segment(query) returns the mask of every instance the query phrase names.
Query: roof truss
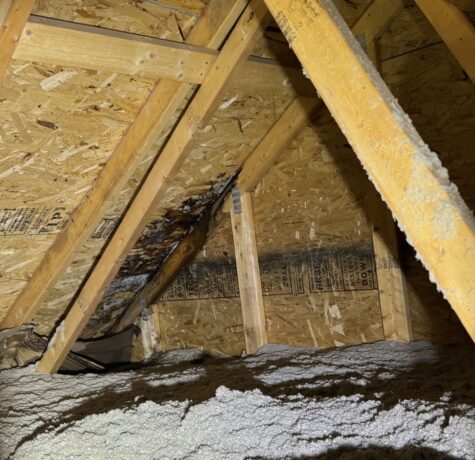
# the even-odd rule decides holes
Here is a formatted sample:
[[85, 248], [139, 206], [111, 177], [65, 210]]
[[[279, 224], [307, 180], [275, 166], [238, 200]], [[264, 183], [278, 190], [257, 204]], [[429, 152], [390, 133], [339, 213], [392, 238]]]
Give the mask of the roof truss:
[[[111, 33], [86, 26], [71, 27], [54, 20], [31, 19], [16, 51], [12, 47], [9, 56], [88, 68], [109, 67], [105, 70], [165, 78], [156, 88], [108, 162], [65, 230], [58, 238], [6, 317], [2, 327], [10, 327], [28, 321], [39, 307], [48, 287], [54, 285], [75, 252], [89, 236], [103, 215], [105, 202], [117, 192], [133, 171], [142, 152], [161, 134], [167, 121], [184, 100], [193, 83], [203, 83], [104, 252], [82, 289], [61, 327], [64, 342], [53, 339], [38, 368], [47, 373], [57, 370], [101, 298], [104, 290], [118, 270], [123, 259], [138, 238], [149, 211], [165, 194], [170, 180], [178, 171], [193, 144], [193, 134], [210, 117], [237, 68], [246, 66], [246, 73], [263, 75], [269, 68], [271, 74], [280, 70], [276, 63], [269, 65], [258, 59], [244, 61], [261, 31], [257, 24], [265, 15], [266, 10], [258, 0], [253, 0], [222, 51], [216, 51], [246, 4], [245, 0], [234, 2], [211, 0], [208, 8], [187, 39], [188, 46], [177, 45], [163, 40], [139, 40], [136, 48], [130, 46], [136, 39], [129, 34]], [[351, 35], [328, 0], [315, 4], [293, 0], [264, 0], [278, 22], [311, 79], [391, 209], [396, 216], [471, 335], [475, 336], [473, 296], [469, 286], [474, 274], [474, 223], [458, 196], [427, 160], [435, 161], [411, 125], [404, 120], [404, 114], [360, 52]], [[117, 329], [135, 318], [145, 297], [147, 302], [156, 297], [203, 244], [209, 229], [207, 223], [190, 234], [167, 260], [144, 297], [139, 295]], [[403, 0], [380, 1], [376, 0], [352, 29], [356, 36], [364, 36], [364, 44], [376, 65], [376, 40], [404, 4]], [[280, 146], [272, 155], [250, 156], [237, 180], [245, 203], [250, 203], [249, 191], [259, 175], [284, 147]], [[68, 57], [53, 33], [59, 27], [78, 47], [82, 41], [102, 39], [103, 47], [95, 45], [98, 55], [88, 63], [86, 53]], [[5, 36], [5, 28], [0, 30], [0, 39], [17, 40], [28, 16], [25, 10], [15, 11], [15, 35]], [[454, 226], [450, 238], [437, 232], [435, 218], [442, 212]], [[472, 79], [470, 54], [448, 45]], [[356, 73], [361, 91], [355, 93], [354, 86], [335, 76], [347, 73], [349, 69]], [[41, 45], [46, 40], [55, 40], [57, 54], [48, 57]], [[122, 40], [127, 59], [116, 59], [115, 54]], [[429, 203], [418, 201], [418, 195], [426, 193], [435, 195]], [[392, 152], [384, 148], [388, 145], [400, 145], [397, 160]], [[157, 65], [155, 52], [167, 57], [166, 65]], [[469, 255], [459, 268], [455, 266], [454, 259]], [[473, 30], [462, 28], [464, 39], [472, 38]], [[333, 50], [335, 59], [328, 60], [324, 49]], [[247, 31], [246, 42], [239, 41], [239, 32]], [[248, 205], [247, 222], [252, 221], [252, 209]], [[360, 114], [367, 114], [364, 124], [359, 123]], [[435, 216], [421, 221], [420, 215]], [[399, 312], [402, 318], [407, 320], [407, 312]], [[423, 10], [423, 0], [416, 0]], [[387, 215], [381, 227], [389, 222]], [[258, 18], [252, 17], [253, 8]]]
[[[355, 39], [330, 0], [315, 2], [284, 0], [265, 0], [314, 85], [347, 138], [371, 179], [395, 216], [427, 268], [461, 320], [471, 337], [475, 340], [475, 291], [472, 286], [475, 275], [475, 219], [450, 181], [437, 156], [429, 150], [412, 125], [410, 121], [358, 45]], [[352, 79], [340, 78], [351, 71]]]
[[[162, 134], [171, 117], [184, 102], [192, 86], [188, 83], [170, 80], [160, 80], [104, 167], [63, 231], [55, 241], [25, 287], [15, 301], [2, 323], [2, 328], [14, 327], [31, 320], [43, 301], [49, 288], [53, 286], [68, 264], [76, 251], [90, 236], [106, 212], [108, 201], [120, 191], [144, 156], [149, 148]], [[229, 31], [245, 7], [244, 0], [232, 3], [215, 0], [209, 3], [206, 11], [187, 37], [187, 42], [193, 45], [202, 45], [217, 48], [221, 45]]]
[[150, 212], [164, 196], [171, 180], [178, 172], [193, 146], [193, 136], [209, 119], [219, 104], [224, 93], [238, 68], [245, 60], [263, 32], [263, 24], [269, 16], [265, 5], [259, 0], [252, 0], [245, 10], [190, 105], [183, 115], [169, 140], [131, 204], [122, 221], [109, 242], [60, 327], [63, 340], [55, 340], [56, 334], [38, 365], [39, 372], [56, 372], [99, 302], [105, 289], [118, 271], [122, 262], [139, 237], [145, 225]]

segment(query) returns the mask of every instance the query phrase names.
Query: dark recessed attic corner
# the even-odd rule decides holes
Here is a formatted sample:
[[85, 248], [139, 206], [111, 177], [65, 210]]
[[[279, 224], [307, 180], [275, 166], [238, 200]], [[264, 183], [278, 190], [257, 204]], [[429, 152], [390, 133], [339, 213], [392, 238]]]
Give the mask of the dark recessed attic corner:
[[475, 459], [475, 222], [475, 0], [0, 0], [0, 439], [0, 459], [172, 459], [467, 460]]

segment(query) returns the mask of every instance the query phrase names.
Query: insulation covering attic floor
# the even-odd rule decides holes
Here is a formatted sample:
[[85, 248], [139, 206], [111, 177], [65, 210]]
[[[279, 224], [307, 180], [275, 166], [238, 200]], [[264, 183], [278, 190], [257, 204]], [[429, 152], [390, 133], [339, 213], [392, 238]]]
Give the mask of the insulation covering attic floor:
[[437, 346], [421, 341], [408, 344], [385, 342], [352, 346], [336, 350], [320, 350], [268, 344], [255, 355], [244, 358], [212, 357], [197, 350], [177, 350], [158, 354], [149, 366], [100, 375], [37, 375], [33, 366], [21, 369], [4, 370], [0, 374], [0, 416], [1, 458], [30, 459], [143, 459], [176, 458], [214, 459], [275, 458], [360, 459], [475, 459], [475, 363], [472, 345]]

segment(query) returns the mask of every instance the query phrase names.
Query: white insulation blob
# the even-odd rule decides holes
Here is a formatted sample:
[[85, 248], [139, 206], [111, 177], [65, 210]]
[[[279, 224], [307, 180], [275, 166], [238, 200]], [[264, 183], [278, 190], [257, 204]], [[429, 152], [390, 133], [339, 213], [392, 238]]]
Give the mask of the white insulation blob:
[[157, 364], [130, 371], [98, 375], [88, 374], [73, 376], [36, 374], [33, 367], [0, 372], [0, 419], [1, 459], [149, 459], [168, 458], [215, 459], [278, 458], [393, 459], [471, 459], [475, 458], [475, 359], [471, 346], [436, 347], [425, 342], [406, 344], [380, 342], [327, 351], [290, 348], [274, 345], [266, 346], [256, 355], [243, 358], [211, 358], [196, 350], [185, 350], [162, 353]]

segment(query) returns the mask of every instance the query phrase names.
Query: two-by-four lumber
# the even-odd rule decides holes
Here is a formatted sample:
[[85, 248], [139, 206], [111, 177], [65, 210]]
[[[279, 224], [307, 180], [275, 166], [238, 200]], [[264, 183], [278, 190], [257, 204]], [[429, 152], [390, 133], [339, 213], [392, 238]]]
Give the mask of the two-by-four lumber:
[[475, 27], [465, 13], [454, 5], [444, 0], [416, 0], [416, 3], [440, 36], [454, 56], [473, 82], [475, 82]]
[[[376, 267], [381, 312], [384, 335], [387, 340], [410, 341], [413, 337], [412, 328], [405, 276], [402, 271], [399, 256], [398, 237], [395, 225], [390, 212], [380, 198], [371, 183], [368, 183], [368, 194], [366, 202], [369, 221], [371, 228]], [[354, 34], [367, 53], [376, 69], [380, 70], [380, 62], [377, 43], [379, 38], [389, 26], [391, 22], [402, 9], [407, 2], [403, 0], [374, 0], [352, 28]]]
[[32, 16], [26, 26], [13, 56], [21, 60], [101, 71], [111, 72], [190, 82], [200, 84], [203, 80], [205, 75], [216, 58], [218, 51], [187, 43], [147, 37], [93, 26], [74, 23], [48, 18]]
[[6, 72], [9, 66], [16, 47], [35, 2], [35, 0], [2, 0], [0, 3], [0, 80], [4, 78]]
[[117, 324], [113, 327], [113, 332], [120, 332], [134, 322], [141, 312], [154, 302], [160, 295], [170, 284], [178, 274], [183, 266], [192, 261], [202, 248], [207, 238], [208, 232], [209, 219], [210, 215], [206, 213], [186, 236], [180, 242], [170, 255], [166, 258], [159, 270], [146, 285], [134, 298], [131, 304], [124, 313]]
[[[38, 267], [7, 313], [1, 325], [2, 329], [16, 326], [31, 320], [47, 294], [71, 260], [74, 253], [87, 239], [97, 226], [106, 211], [108, 202], [120, 191], [151, 146], [158, 140], [175, 112], [183, 103], [191, 88], [191, 84], [174, 81], [160, 80], [123, 137], [61, 234], [55, 240]], [[245, 0], [230, 2], [226, 0], [211, 0], [187, 38], [188, 43], [217, 48], [221, 45], [230, 30], [246, 6]]]
[[376, 267], [383, 330], [385, 339], [407, 342], [413, 340], [413, 335], [410, 308], [407, 292], [406, 280], [402, 269], [399, 254], [398, 234], [391, 214], [387, 207], [370, 183], [368, 183], [368, 193], [366, 203], [371, 228]]
[[[239, 174], [237, 180], [238, 187], [244, 191], [252, 191], [304, 126], [308, 124], [310, 116], [321, 105], [321, 101], [315, 97], [297, 97], [289, 106], [271, 128], [245, 161]], [[207, 238], [214, 229], [215, 220], [213, 215], [220, 210], [221, 206], [214, 206], [216, 212], [206, 213], [183, 240], [179, 243], [175, 249], [167, 258], [157, 272], [142, 290], [136, 296], [115, 328], [113, 332], [119, 332], [134, 322], [144, 308], [157, 301], [182, 268], [196, 256], [202, 248]], [[223, 208], [229, 208], [230, 197], [228, 195]]]
[[425, 265], [471, 336], [475, 341], [475, 219], [450, 180], [437, 155], [430, 151], [361, 48], [330, 0], [309, 1], [303, 0], [264, 0], [269, 8], [320, 95], [352, 146], [374, 184], [383, 197]]
[[105, 290], [117, 273], [124, 259], [139, 238], [152, 212], [159, 204], [166, 194], [170, 185], [194, 146], [194, 139], [198, 130], [204, 126], [220, 103], [235, 73], [247, 57], [263, 33], [264, 24], [269, 18], [267, 10], [261, 0], [251, 0], [223, 47], [221, 52], [169, 139], [159, 157], [149, 172], [130, 205], [121, 222], [108, 243], [61, 325], [61, 334], [55, 333], [37, 368], [39, 372], [56, 372], [67, 353], [79, 335], [100, 301]]
[[[21, 36], [13, 57], [20, 60], [99, 71], [114, 72], [130, 75], [137, 75], [153, 79], [167, 79], [200, 84], [220, 53], [205, 39], [194, 42], [187, 39], [186, 43], [154, 38], [93, 26], [36, 16], [31, 16]], [[299, 69], [286, 68], [285, 73], [277, 60], [250, 56], [243, 67], [240, 84], [248, 87], [259, 78], [268, 79], [271, 84], [280, 84], [281, 80], [290, 77], [294, 80], [301, 77], [301, 83], [298, 89], [302, 94], [307, 94], [307, 86], [302, 75], [298, 75]], [[246, 0], [225, 0], [222, 7], [239, 11], [246, 4]], [[215, 23], [209, 26], [210, 31], [216, 30], [219, 36], [226, 30], [227, 22], [223, 20], [221, 24]], [[311, 92], [312, 87], [308, 85]]]
[[231, 219], [240, 297], [246, 350], [248, 354], [255, 353], [259, 348], [267, 343], [267, 336], [265, 324], [265, 316], [260, 274], [255, 233], [251, 192], [240, 193], [239, 188], [235, 187], [232, 191]]

